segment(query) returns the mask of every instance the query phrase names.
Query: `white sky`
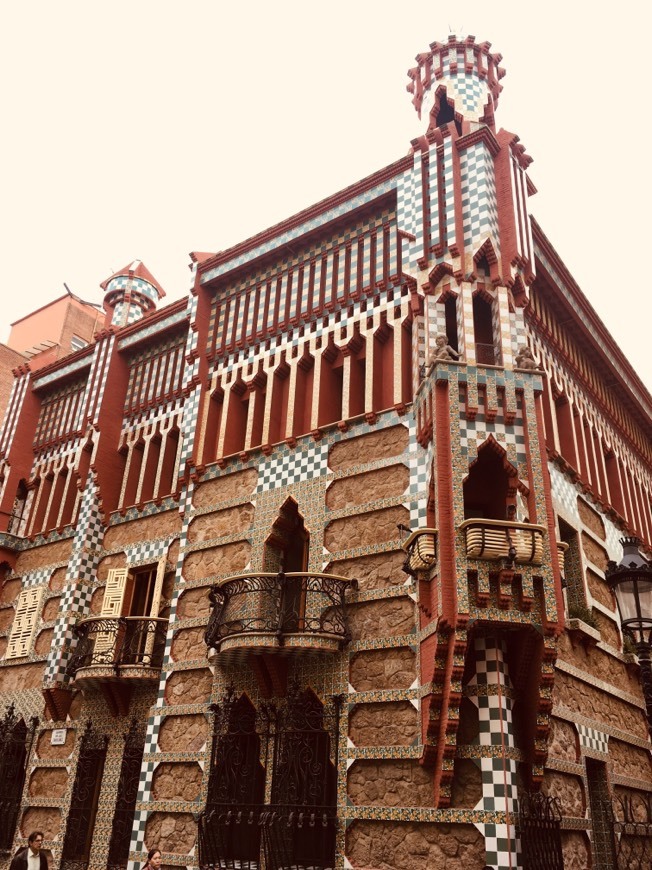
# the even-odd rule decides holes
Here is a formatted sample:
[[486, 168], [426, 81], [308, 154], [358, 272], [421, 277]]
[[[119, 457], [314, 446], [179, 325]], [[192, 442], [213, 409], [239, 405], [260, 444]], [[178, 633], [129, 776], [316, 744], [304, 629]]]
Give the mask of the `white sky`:
[[649, 107], [649, 39], [652, 5], [630, 0], [602, 7], [586, 2], [453, 2], [334, 0], [325, 3], [251, 0], [239, 3], [149, 0], [34, 2], [3, 3], [0, 15], [0, 109], [6, 127], [0, 143], [1, 340], [7, 339], [10, 323], [63, 292], [63, 282], [84, 299], [101, 302], [99, 282], [134, 258], [141, 258], [174, 300], [188, 292], [188, 251], [224, 249], [403, 156], [422, 129], [405, 90], [408, 69], [433, 40], [445, 40], [451, 28], [491, 42], [507, 69], [496, 124], [517, 133], [534, 161], [529, 173], [539, 191], [531, 201], [531, 210], [591, 302], [650, 390], [652, 381], [650, 280], [646, 262], [652, 183], [646, 164]]

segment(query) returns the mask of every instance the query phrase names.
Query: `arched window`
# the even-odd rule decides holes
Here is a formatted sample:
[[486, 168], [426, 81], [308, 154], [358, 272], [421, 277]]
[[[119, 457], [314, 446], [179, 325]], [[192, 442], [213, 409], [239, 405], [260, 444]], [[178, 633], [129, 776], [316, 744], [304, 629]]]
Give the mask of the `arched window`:
[[17, 714], [12, 704], [7, 710], [0, 724], [0, 781], [2, 788], [0, 795], [0, 850], [6, 851], [11, 850], [20, 807], [25, 778], [26, 764], [29, 758], [38, 719], [32, 719], [30, 727]]

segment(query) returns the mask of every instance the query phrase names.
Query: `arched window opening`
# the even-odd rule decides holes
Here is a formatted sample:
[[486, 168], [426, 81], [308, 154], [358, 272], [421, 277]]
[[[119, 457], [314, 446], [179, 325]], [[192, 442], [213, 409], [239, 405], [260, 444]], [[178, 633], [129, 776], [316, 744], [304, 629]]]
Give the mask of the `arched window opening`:
[[153, 498], [160, 456], [162, 439], [161, 434], [157, 432], [150, 438], [146, 453], [146, 457], [142, 471], [142, 479], [140, 489], [140, 495], [137, 501], [142, 502], [150, 501]]
[[62, 526], [72, 523], [75, 517], [77, 505], [79, 498], [80, 492], [78, 484], [80, 478], [77, 470], [71, 469], [69, 473], [65, 491], [64, 500], [62, 507], [59, 524]]
[[40, 480], [37, 495], [35, 513], [32, 525], [32, 532], [37, 534], [43, 531], [52, 488], [54, 479], [54, 475], [51, 473]]
[[[199, 865], [248, 870], [258, 870], [263, 864], [269, 870], [284, 870], [291, 867], [324, 870], [335, 867], [336, 803], [336, 779], [340, 705], [335, 700], [325, 708], [310, 688], [300, 691], [298, 682], [293, 681], [284, 702], [261, 706], [257, 711], [245, 693], [237, 697], [234, 687], [229, 688], [222, 703], [212, 707], [214, 715], [213, 740], [206, 806], [199, 818]], [[270, 779], [267, 802], [265, 798], [265, 779], [268, 771]]]
[[605, 464], [611, 500], [611, 505], [622, 518], [625, 514], [625, 509], [621, 483], [618, 466], [618, 461], [612, 449], [605, 452]]
[[[266, 853], [267, 865], [275, 868], [288, 867], [311, 867], [322, 868], [334, 866], [336, 789], [336, 768], [330, 756], [331, 737], [325, 726], [323, 705], [310, 689], [300, 692], [296, 684], [290, 691], [286, 707], [281, 714], [275, 736], [271, 799], [280, 821], [270, 828]], [[314, 812], [320, 821], [312, 827], [301, 823], [301, 818], [307, 811]]]
[[318, 428], [332, 423], [339, 422], [342, 418], [343, 378], [343, 356], [341, 351], [332, 344], [322, 352], [320, 363], [320, 377], [318, 407]]
[[239, 379], [231, 388], [229, 392], [227, 416], [222, 455], [227, 456], [244, 451], [245, 442], [249, 403], [249, 394], [243, 381]]
[[459, 352], [458, 335], [457, 306], [457, 297], [451, 293], [447, 295], [444, 304], [445, 328], [448, 343], [455, 351]]
[[161, 463], [161, 470], [159, 483], [154, 495], [155, 498], [160, 498], [175, 493], [177, 486], [177, 464], [180, 435], [179, 427], [175, 425], [166, 433], [163, 448], [163, 455]]
[[473, 317], [476, 360], [478, 365], [499, 365], [494, 343], [492, 305], [482, 294], [478, 293], [473, 298]]
[[127, 466], [125, 470], [126, 480], [122, 502], [123, 506], [135, 505], [141, 473], [144, 453], [144, 442], [141, 438], [131, 449], [130, 454], [130, 462], [127, 458]]
[[455, 122], [456, 129], [459, 135], [462, 135], [462, 128], [460, 123], [456, 116], [453, 106], [447, 99], [446, 91], [443, 89], [439, 96], [439, 101], [436, 113], [436, 118], [435, 122], [437, 127], [442, 128], [446, 127], [451, 122]]
[[373, 411], [381, 411], [393, 407], [394, 403], [394, 330], [384, 323], [376, 332], [374, 336], [373, 407]]
[[410, 320], [403, 324], [400, 331], [401, 341], [401, 401], [405, 404], [410, 403], [413, 399], [412, 360], [412, 321]]
[[275, 369], [272, 381], [272, 394], [268, 435], [268, 444], [275, 444], [284, 440], [286, 436], [287, 423], [289, 406], [290, 366], [284, 361]]
[[222, 704], [214, 707], [214, 731], [206, 807], [199, 820], [199, 837], [200, 863], [221, 867], [255, 868], [259, 866], [261, 843], [261, 828], [258, 817], [264, 801], [265, 769], [261, 762], [261, 741], [258, 733], [256, 711], [247, 696], [243, 693], [236, 701], [234, 691], [230, 689]]
[[217, 458], [218, 444], [224, 406], [224, 391], [217, 387], [210, 396], [208, 400], [208, 408], [204, 438], [203, 449], [203, 462], [206, 463], [212, 462]]
[[9, 534], [20, 535], [24, 535], [25, 513], [28, 491], [25, 480], [21, 479], [18, 485], [14, 502], [10, 516], [7, 530]]
[[293, 417], [292, 435], [296, 437], [310, 432], [312, 428], [312, 409], [314, 378], [314, 358], [309, 354], [305, 354], [298, 362], [297, 367]]
[[0, 851], [7, 851], [11, 849], [19, 814], [27, 764], [30, 756], [38, 719], [32, 719], [29, 728], [21, 717], [19, 718], [12, 703], [0, 722], [0, 781], [2, 788], [0, 795]]
[[366, 342], [360, 337], [357, 342], [353, 342], [349, 344], [350, 354], [350, 372], [349, 381], [348, 414], [349, 419], [363, 414], [365, 410], [366, 370]]
[[[280, 509], [279, 514], [265, 543], [264, 554], [264, 571], [303, 575], [308, 567], [310, 537], [295, 499], [289, 498]], [[305, 582], [302, 576], [286, 576], [283, 585], [280, 604], [281, 612], [280, 622], [286, 632], [298, 632], [303, 630], [305, 601]]]
[[134, 816], [140, 779], [140, 773], [145, 745], [145, 733], [135, 718], [125, 736], [125, 744], [122, 758], [116, 803], [114, 813], [108, 855], [107, 870], [122, 870], [127, 867]]
[[251, 396], [250, 401], [253, 405], [251, 433], [250, 441], [247, 447], [252, 448], [260, 446], [262, 441], [267, 389], [267, 376], [261, 372], [254, 379], [249, 386]]
[[108, 744], [108, 736], [94, 731], [90, 721], [82, 739], [61, 855], [60, 870], [77, 870], [88, 867], [100, 791]]
[[559, 396], [555, 402], [560, 450], [562, 456], [576, 471], [578, 466], [574, 435], [574, 431], [572, 411], [570, 404], [565, 396]]
[[[463, 486], [465, 518], [481, 518], [499, 520], [506, 520], [509, 497], [513, 496], [516, 480], [516, 471], [506, 461], [500, 447], [493, 442], [487, 442], [479, 449], [477, 458], [472, 465]], [[513, 475], [508, 474], [508, 468], [513, 471]], [[515, 481], [509, 480], [511, 475]]]

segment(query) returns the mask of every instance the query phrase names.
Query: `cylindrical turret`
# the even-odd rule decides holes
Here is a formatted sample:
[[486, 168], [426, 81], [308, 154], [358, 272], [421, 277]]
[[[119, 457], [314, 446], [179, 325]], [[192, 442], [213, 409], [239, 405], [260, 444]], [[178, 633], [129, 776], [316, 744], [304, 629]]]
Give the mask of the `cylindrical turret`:
[[411, 81], [406, 88], [413, 96], [413, 103], [421, 119], [427, 121], [429, 130], [453, 120], [479, 123], [494, 128], [494, 113], [502, 87], [499, 82], [506, 72], [499, 66], [502, 56], [490, 53], [491, 43], [487, 42], [476, 44], [474, 35], [461, 39], [452, 34], [446, 43], [432, 42], [429, 52], [417, 55], [417, 66], [407, 71]]
[[140, 260], [135, 260], [116, 272], [100, 285], [105, 291], [103, 307], [106, 313], [105, 326], [111, 325], [121, 327], [137, 321], [147, 313], [155, 309], [157, 301], [165, 296], [164, 290]]

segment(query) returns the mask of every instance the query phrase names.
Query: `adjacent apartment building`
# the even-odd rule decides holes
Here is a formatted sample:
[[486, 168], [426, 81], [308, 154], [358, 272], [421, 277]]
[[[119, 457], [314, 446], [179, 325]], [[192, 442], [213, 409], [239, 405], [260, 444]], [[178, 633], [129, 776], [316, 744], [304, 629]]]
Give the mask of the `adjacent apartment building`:
[[[42, 830], [52, 870], [137, 869], [151, 846], [162, 850], [164, 867], [392, 869], [650, 866], [652, 776], [649, 732], [637, 658], [621, 632], [606, 569], [624, 555], [620, 539], [649, 557], [652, 540], [652, 399], [530, 213], [529, 157], [517, 136], [495, 126], [503, 71], [489, 44], [453, 36], [418, 55], [407, 86], [424, 131], [395, 163], [224, 252], [194, 254], [188, 299], [160, 308], [163, 290], [142, 263], [135, 261], [103, 282], [105, 316], [92, 343], [35, 371], [27, 362], [15, 379], [0, 439], [0, 843], [3, 867], [33, 829]], [[623, 834], [625, 817], [642, 823]]]

